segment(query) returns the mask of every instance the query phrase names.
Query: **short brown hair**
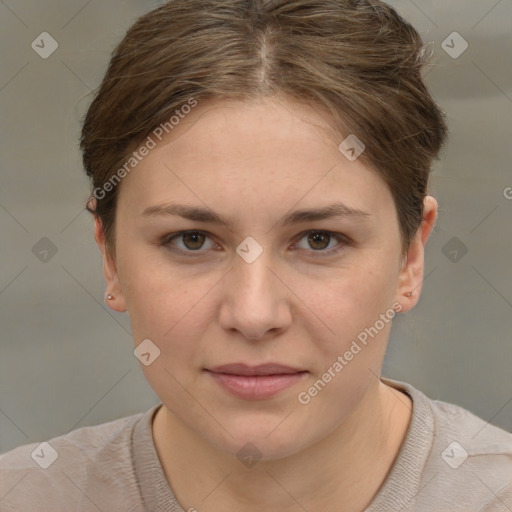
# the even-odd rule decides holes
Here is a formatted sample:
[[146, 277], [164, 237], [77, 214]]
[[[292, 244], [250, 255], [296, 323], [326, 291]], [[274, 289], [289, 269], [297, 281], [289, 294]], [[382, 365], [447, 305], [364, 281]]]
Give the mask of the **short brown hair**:
[[[417, 31], [390, 6], [378, 0], [172, 0], [136, 20], [114, 51], [106, 74], [84, 119], [80, 144], [85, 169], [94, 189], [103, 186], [129, 157], [131, 152], [156, 127], [171, 117], [175, 110], [190, 99], [256, 99], [277, 93], [326, 108], [344, 135], [354, 134], [367, 146], [359, 158], [382, 177], [390, 188], [396, 207], [403, 248], [407, 248], [421, 223], [430, 170], [448, 135], [444, 113], [434, 101], [423, 80], [422, 71], [430, 56]], [[89, 200], [86, 208], [101, 219], [109, 251], [115, 254], [115, 215], [118, 187], [113, 188], [93, 206]]]

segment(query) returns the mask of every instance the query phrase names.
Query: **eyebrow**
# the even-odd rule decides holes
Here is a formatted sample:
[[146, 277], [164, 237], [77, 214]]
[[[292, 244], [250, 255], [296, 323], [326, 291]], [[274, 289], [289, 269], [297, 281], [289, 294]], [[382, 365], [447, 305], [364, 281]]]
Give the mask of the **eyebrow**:
[[[341, 202], [337, 202], [320, 208], [296, 210], [287, 214], [277, 223], [283, 227], [294, 224], [323, 220], [336, 217], [342, 217], [360, 219], [371, 217], [371, 214], [362, 210], [353, 208]], [[213, 223], [222, 225], [232, 230], [233, 224], [233, 220], [229, 218], [225, 218], [213, 211], [207, 208], [193, 206], [174, 203], [167, 203], [167, 204], [152, 206], [145, 209], [140, 216], [149, 217], [163, 215], [174, 215], [197, 222]]]

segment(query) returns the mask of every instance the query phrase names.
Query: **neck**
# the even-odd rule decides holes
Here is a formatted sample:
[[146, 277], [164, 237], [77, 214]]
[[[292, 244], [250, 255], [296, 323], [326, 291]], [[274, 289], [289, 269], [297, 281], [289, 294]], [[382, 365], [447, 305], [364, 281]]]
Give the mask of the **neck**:
[[260, 461], [250, 468], [244, 468], [237, 458], [217, 450], [185, 425], [163, 406], [154, 417], [153, 435], [157, 451], [167, 479], [178, 501], [186, 509], [213, 512], [229, 510], [259, 511], [263, 502], [268, 509], [286, 512], [303, 508], [307, 510], [339, 511], [341, 502], [345, 511], [361, 511], [368, 506], [384, 481], [404, 440], [411, 417], [412, 403], [408, 396], [378, 381], [376, 385], [369, 388], [354, 413], [329, 435], [306, 449], [282, 459]]

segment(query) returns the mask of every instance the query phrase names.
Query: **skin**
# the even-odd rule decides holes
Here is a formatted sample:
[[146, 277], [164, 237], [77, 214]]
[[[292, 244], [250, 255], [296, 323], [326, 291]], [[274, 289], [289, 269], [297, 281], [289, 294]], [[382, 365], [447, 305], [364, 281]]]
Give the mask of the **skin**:
[[[141, 370], [164, 406], [159, 409], [152, 424], [155, 445], [168, 481], [184, 510], [221, 511], [299, 510], [318, 511], [361, 511], [370, 503], [387, 476], [408, 430], [412, 405], [408, 396], [384, 384], [379, 378], [391, 325], [387, 324], [306, 406], [298, 402], [298, 393], [305, 391], [348, 349], [354, 339], [394, 305], [406, 312], [418, 301], [424, 270], [424, 247], [437, 215], [437, 202], [427, 196], [423, 222], [407, 252], [403, 255], [395, 205], [386, 183], [359, 160], [349, 161], [337, 148], [344, 137], [335, 131], [328, 117], [317, 109], [289, 99], [277, 97], [253, 102], [221, 101], [199, 104], [120, 184], [116, 221], [115, 255], [109, 255], [100, 220], [95, 220], [95, 238], [102, 252], [107, 289], [115, 298], [107, 303], [116, 312], [129, 312], [135, 346], [148, 337], [160, 350], [160, 356]], [[202, 369], [233, 362], [257, 364], [273, 361], [309, 371], [301, 381], [271, 398], [248, 401], [228, 394]], [[292, 210], [320, 207], [337, 201], [368, 213], [366, 217], [340, 217], [282, 227], [277, 222]], [[205, 207], [233, 220], [233, 227], [188, 220], [172, 215], [142, 216], [145, 208], [170, 202]], [[235, 250], [250, 235], [264, 250], [253, 263], [247, 263]], [[242, 464], [236, 454], [248, 441], [257, 446], [262, 458], [250, 468]], [[162, 246], [164, 236], [188, 230], [205, 231], [205, 238], [178, 237]], [[328, 233], [316, 243], [309, 236], [313, 230]], [[346, 244], [327, 234], [345, 234]], [[326, 250], [339, 247], [341, 251], [326, 256]]]

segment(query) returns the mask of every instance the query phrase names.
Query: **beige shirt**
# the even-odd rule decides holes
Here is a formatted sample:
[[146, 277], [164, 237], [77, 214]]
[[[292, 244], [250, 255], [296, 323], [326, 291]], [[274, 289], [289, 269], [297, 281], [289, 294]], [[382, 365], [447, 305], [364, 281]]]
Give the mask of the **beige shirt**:
[[[0, 456], [0, 512], [64, 511], [97, 512], [186, 512], [177, 501], [166, 479], [153, 442], [151, 423], [161, 403], [144, 412], [100, 425], [78, 429], [43, 443], [33, 443], [19, 447]], [[403, 382], [382, 378], [383, 383], [407, 393], [413, 401], [412, 418], [403, 444], [385, 481], [365, 512], [512, 512], [512, 434], [488, 423], [459, 406], [431, 399], [412, 386]], [[194, 508], [201, 512], [200, 497]]]

